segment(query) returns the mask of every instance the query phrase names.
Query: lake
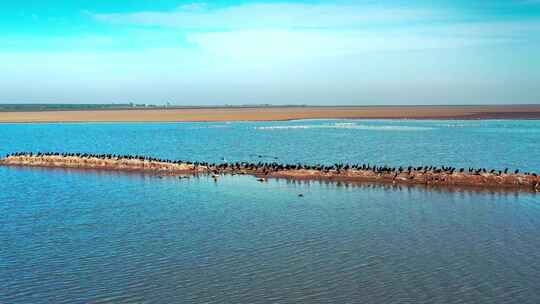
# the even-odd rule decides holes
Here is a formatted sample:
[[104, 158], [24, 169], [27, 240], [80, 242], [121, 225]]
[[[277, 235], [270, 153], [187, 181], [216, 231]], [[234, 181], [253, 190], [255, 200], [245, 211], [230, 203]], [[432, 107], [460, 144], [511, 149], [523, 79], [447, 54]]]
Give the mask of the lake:
[[[361, 303], [540, 303], [540, 263], [540, 195], [529, 193], [475, 191], [477, 190], [295, 182], [276, 179], [262, 184], [247, 176], [227, 176], [216, 182], [206, 177], [183, 179], [136, 174], [0, 167], [0, 303]], [[444, 165], [540, 171], [540, 121], [305, 120], [283, 122], [79, 124], [0, 124], [0, 152], [33, 151], [139, 154], [174, 159], [209, 161], [276, 161], [286, 163], [323, 163], [346, 162], [396, 166], [403, 165]]]

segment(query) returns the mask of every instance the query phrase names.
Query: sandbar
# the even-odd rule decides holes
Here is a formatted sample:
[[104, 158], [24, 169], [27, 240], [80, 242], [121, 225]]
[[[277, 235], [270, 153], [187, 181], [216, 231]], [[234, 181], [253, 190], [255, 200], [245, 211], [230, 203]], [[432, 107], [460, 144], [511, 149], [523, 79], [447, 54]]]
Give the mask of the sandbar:
[[462, 120], [483, 119], [540, 119], [540, 105], [483, 105], [481, 106], [333, 106], [317, 107], [313, 106], [283, 107], [276, 106], [268, 107], [236, 107], [149, 109], [94, 110], [37, 111], [27, 112], [0, 112], [0, 123], [47, 123], [64, 122], [68, 123], [85, 122], [213, 122], [236, 121], [277, 121], [307, 119], [433, 119], [437, 120], [456, 119]]
[[540, 176], [534, 173], [512, 172], [481, 169], [444, 167], [406, 167], [392, 168], [377, 166], [335, 164], [334, 166], [267, 163], [225, 163], [217, 164], [201, 163], [177, 160], [166, 160], [140, 156], [97, 155], [85, 154], [37, 153], [17, 153], [0, 159], [0, 166], [16, 166], [29, 167], [86, 169], [95, 170], [147, 172], [162, 175], [183, 175], [190, 174], [194, 175], [205, 174], [217, 179], [222, 175], [253, 175], [263, 182], [270, 178], [282, 178], [296, 180], [317, 180], [337, 182], [380, 183], [386, 183], [406, 185], [447, 186], [465, 186], [492, 189], [509, 189], [533, 192], [540, 192]]

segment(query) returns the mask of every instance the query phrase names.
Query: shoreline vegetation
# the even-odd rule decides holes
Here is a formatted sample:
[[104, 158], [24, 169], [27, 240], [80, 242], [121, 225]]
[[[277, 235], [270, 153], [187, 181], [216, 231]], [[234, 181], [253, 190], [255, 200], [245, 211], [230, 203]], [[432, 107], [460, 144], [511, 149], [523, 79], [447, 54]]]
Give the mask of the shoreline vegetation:
[[176, 176], [181, 177], [189, 175], [209, 175], [217, 181], [221, 175], [252, 175], [262, 182], [270, 178], [310, 181], [320, 181], [411, 185], [472, 187], [499, 190], [514, 190], [534, 192], [540, 192], [540, 177], [536, 173], [502, 170], [489, 170], [482, 168], [465, 168], [424, 166], [418, 167], [396, 167], [376, 166], [365, 164], [306, 165], [302, 164], [252, 163], [240, 162], [211, 164], [213, 163], [161, 159], [144, 156], [118, 155], [110, 154], [64, 153], [23, 153], [10, 154], [0, 160], [0, 166], [13, 166], [51, 168], [81, 169], [115, 171], [145, 172], [162, 176]]
[[501, 119], [540, 119], [540, 105], [483, 105], [467, 106], [463, 105], [449, 106], [272, 106], [268, 105], [254, 106], [191, 107], [152, 106], [102, 105], [0, 105], [0, 123], [27, 123], [88, 122], [214, 122], [237, 121], [281, 121], [303, 119], [423, 119], [446, 120]]

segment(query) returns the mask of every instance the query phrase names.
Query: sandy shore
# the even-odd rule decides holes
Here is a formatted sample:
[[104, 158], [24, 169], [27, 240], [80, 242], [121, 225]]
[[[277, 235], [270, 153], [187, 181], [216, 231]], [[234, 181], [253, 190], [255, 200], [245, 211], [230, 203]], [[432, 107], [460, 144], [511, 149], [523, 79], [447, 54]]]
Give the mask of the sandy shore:
[[116, 171], [124, 171], [147, 172], [162, 175], [180, 175], [190, 174], [194, 175], [205, 174], [210, 175], [217, 180], [220, 175], [225, 174], [234, 175], [239, 174], [256, 176], [262, 183], [268, 178], [282, 178], [296, 180], [318, 180], [336, 182], [346, 182], [438, 186], [447, 187], [451, 186], [484, 188], [485, 189], [507, 189], [540, 192], [540, 175], [525, 173], [489, 172], [485, 170], [472, 173], [467, 171], [451, 169], [412, 169], [388, 170], [365, 169], [358, 167], [337, 167], [332, 169], [316, 168], [302, 168], [298, 169], [293, 166], [274, 164], [200, 164], [187, 162], [136, 158], [84, 156], [39, 155], [23, 155], [9, 156], [0, 160], [0, 166], [14, 166], [52, 168], [65, 168]]
[[0, 123], [32, 123], [55, 122], [152, 122], [239, 121], [261, 121], [307, 119], [460, 119], [540, 119], [540, 105], [518, 105], [514, 106], [377, 106], [355, 107], [290, 107], [216, 108], [178, 109], [158, 109], [108, 110], [23, 112], [0, 112]]

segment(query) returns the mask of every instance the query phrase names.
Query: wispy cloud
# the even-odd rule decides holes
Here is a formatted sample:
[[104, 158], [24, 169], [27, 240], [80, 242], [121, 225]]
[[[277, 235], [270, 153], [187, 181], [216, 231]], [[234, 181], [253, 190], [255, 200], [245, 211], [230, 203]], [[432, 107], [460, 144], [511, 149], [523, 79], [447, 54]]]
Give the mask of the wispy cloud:
[[396, 24], [408, 22], [416, 22], [428, 20], [446, 20], [446, 14], [426, 9], [416, 9], [392, 7], [383, 7], [371, 5], [304, 4], [292, 3], [260, 3], [258, 4], [246, 4], [228, 7], [216, 8], [203, 4], [184, 5], [174, 11], [162, 12], [148, 11], [144, 12], [107, 14], [94, 14], [95, 18], [100, 21], [118, 24], [170, 27], [186, 29], [228, 29], [285, 28], [291, 29], [300, 28], [324, 28], [369, 26], [385, 24]]
[[150, 11], [130, 13], [110, 14], [93, 14], [94, 18], [99, 21], [119, 25], [165, 28], [179, 30], [177, 34], [202, 51], [221, 55], [248, 59], [253, 57], [260, 58], [289, 58], [345, 55], [367, 51], [401, 51], [449, 48], [457, 48], [513, 42], [529, 38], [532, 33], [540, 33], [540, 21], [494, 21], [474, 22], [463, 20], [457, 13], [446, 10], [365, 4], [361, 5], [274, 3], [247, 4], [225, 7], [215, 7], [202, 3], [180, 6], [175, 11], [154, 12]]
[[378, 29], [330, 30], [249, 29], [243, 30], [207, 32], [198, 32], [186, 34], [188, 41], [203, 50], [224, 56], [236, 57], [245, 61], [251, 58], [310, 58], [324, 56], [343, 56], [366, 52], [430, 50], [443, 49], [459, 49], [500, 44], [530, 43], [531, 33], [535, 33], [540, 39], [540, 21], [536, 22], [500, 22], [468, 24], [464, 23], [459, 23], [436, 26], [418, 26], [413, 29], [403, 28], [376, 30]]

